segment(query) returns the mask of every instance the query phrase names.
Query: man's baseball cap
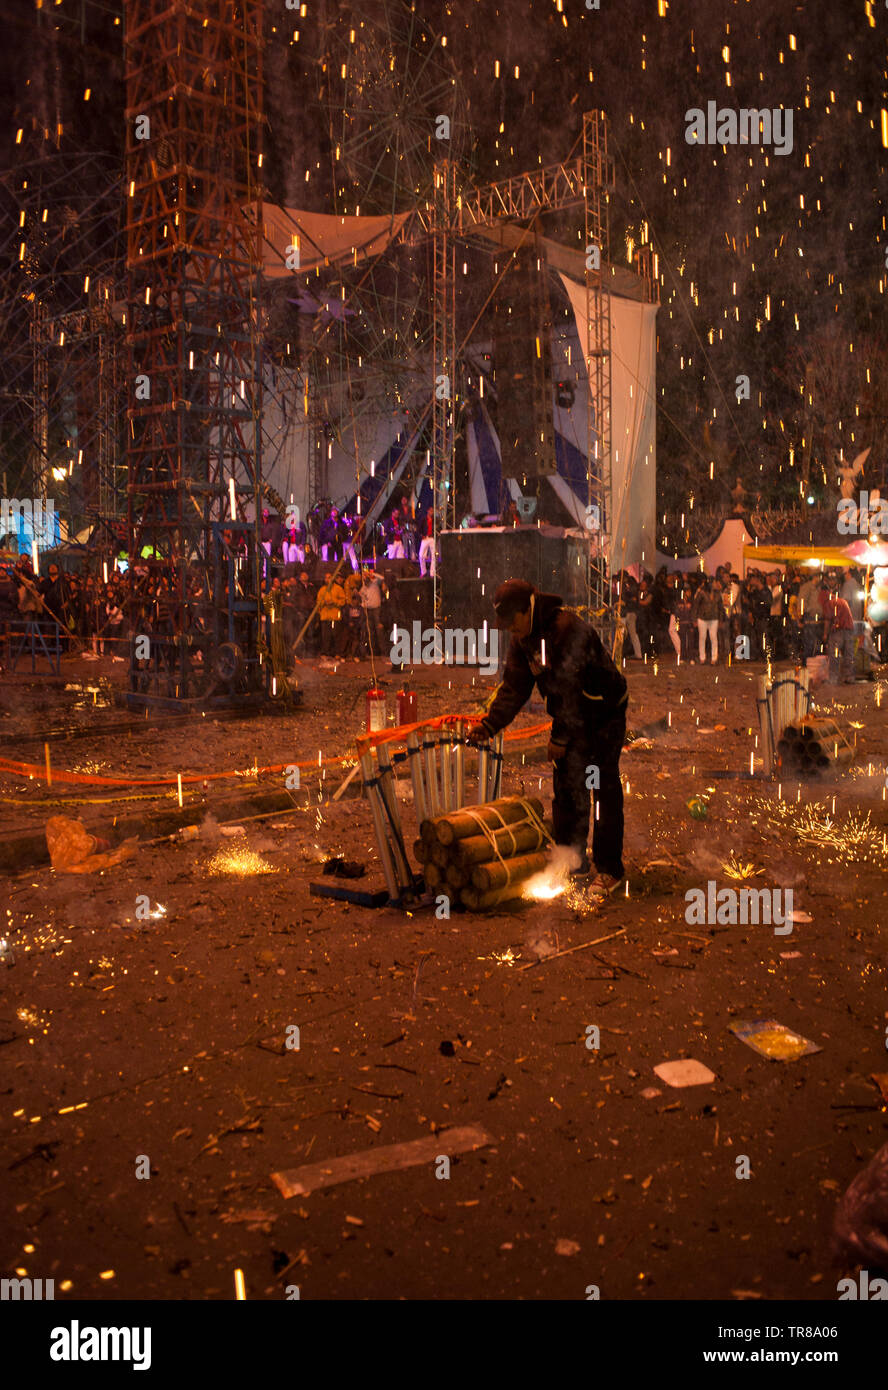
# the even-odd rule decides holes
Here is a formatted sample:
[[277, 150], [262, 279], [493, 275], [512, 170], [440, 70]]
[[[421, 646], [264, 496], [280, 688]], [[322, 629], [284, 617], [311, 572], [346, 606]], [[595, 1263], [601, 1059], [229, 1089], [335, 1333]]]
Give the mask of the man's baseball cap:
[[495, 592], [493, 601], [494, 609], [498, 617], [505, 621], [509, 621], [517, 611], [526, 612], [530, 607], [532, 598], [536, 591], [533, 585], [524, 580], [512, 578], [503, 583]]

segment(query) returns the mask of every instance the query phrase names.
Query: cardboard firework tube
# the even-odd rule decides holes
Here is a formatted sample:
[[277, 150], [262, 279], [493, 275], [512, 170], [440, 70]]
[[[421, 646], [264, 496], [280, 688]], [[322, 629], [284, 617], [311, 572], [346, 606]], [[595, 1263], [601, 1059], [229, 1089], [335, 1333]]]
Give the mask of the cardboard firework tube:
[[471, 873], [471, 886], [482, 892], [499, 889], [521, 881], [540, 871], [546, 867], [548, 860], [547, 852], [542, 851], [512, 858], [501, 864], [498, 860], [474, 866]]
[[465, 721], [459, 718], [454, 725], [455, 750], [454, 755], [454, 784], [455, 788], [454, 803], [454, 809], [460, 809], [465, 802]]
[[437, 739], [437, 731], [427, 727], [423, 732], [423, 749], [425, 769], [426, 808], [430, 818], [434, 818], [440, 815], [443, 809], [440, 799], [436, 757]]
[[488, 801], [489, 759], [489, 744], [482, 744], [478, 750], [478, 789], [477, 801], [480, 806]]
[[472, 910], [486, 910], [512, 900], [522, 897], [526, 879], [518, 883], [509, 885], [504, 888], [483, 893], [474, 888], [467, 887], [460, 890], [460, 901]]
[[812, 717], [804, 719], [801, 726], [803, 737], [807, 738], [825, 734], [834, 735], [839, 733], [838, 725], [834, 719], [829, 717]]
[[[502, 828], [492, 833], [497, 851], [505, 858], [524, 853], [532, 852], [546, 845], [546, 839], [543, 833], [536, 825], [528, 824]], [[472, 866], [476, 864], [490, 862], [493, 847], [487, 837], [479, 834], [455, 842], [452, 848], [454, 861], [461, 866]]]
[[434, 888], [441, 885], [443, 878], [443, 874], [441, 868], [437, 865], [431, 862], [427, 862], [424, 866], [423, 870], [425, 882], [428, 888]]
[[440, 732], [440, 761], [442, 810], [446, 814], [456, 809], [453, 796], [453, 749], [448, 732], [442, 728]]
[[427, 850], [427, 843], [420, 837], [413, 842], [413, 854], [420, 863], [424, 863]]
[[418, 823], [422, 823], [428, 816], [426, 802], [420, 739], [415, 731], [407, 735], [406, 743], [414, 797], [414, 805]]
[[442, 868], [446, 868], [451, 861], [451, 856], [449, 847], [443, 845], [436, 840], [430, 847], [429, 860], [435, 863]]
[[469, 885], [469, 874], [467, 870], [454, 863], [450, 863], [443, 871], [446, 882], [451, 888], [458, 889]]
[[373, 776], [373, 759], [369, 751], [359, 754], [359, 758], [365, 793], [369, 803], [383, 872], [390, 899], [396, 900], [399, 895], [397, 880], [391, 856], [391, 851], [384, 823], [384, 812], [382, 808], [378, 784], [373, 785], [371, 780]]
[[393, 842], [393, 861], [400, 888], [411, 888], [413, 881], [413, 871], [407, 859], [401, 831], [400, 811], [397, 800], [390, 749], [387, 744], [381, 743], [376, 747], [377, 759], [380, 773], [379, 788], [389, 812], [389, 826]]
[[494, 832], [502, 827], [503, 823], [509, 824], [526, 819], [528, 805], [542, 821], [543, 809], [541, 801], [536, 798], [522, 798], [515, 796], [500, 799], [476, 809], [454, 812], [435, 821], [435, 834], [439, 842], [446, 845], [479, 834], [479, 819]]

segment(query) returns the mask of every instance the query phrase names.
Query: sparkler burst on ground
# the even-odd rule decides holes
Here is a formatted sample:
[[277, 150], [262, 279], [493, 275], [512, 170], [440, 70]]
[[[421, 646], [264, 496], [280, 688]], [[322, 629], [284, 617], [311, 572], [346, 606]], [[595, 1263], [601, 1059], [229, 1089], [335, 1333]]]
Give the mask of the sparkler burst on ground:
[[759, 798], [756, 804], [763, 812], [771, 825], [792, 830], [800, 843], [831, 851], [828, 862], [846, 862], [865, 861], [884, 868], [888, 854], [888, 834], [871, 823], [870, 813], [859, 815], [853, 813], [837, 816], [827, 811], [826, 803], [816, 802], [805, 805]]
[[245, 846], [232, 849], [219, 849], [206, 866], [208, 871], [212, 876], [250, 876], [275, 873], [279, 871], [254, 851]]

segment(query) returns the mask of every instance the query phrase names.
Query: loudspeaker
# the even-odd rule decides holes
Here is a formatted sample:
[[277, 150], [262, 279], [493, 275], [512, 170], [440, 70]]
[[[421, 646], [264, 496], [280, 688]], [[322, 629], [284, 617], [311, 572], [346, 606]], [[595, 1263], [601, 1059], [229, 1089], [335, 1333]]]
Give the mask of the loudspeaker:
[[554, 437], [553, 396], [549, 340], [551, 321], [544, 258], [534, 247], [519, 249], [495, 301], [494, 332], [494, 359], [497, 400], [496, 421], [500, 444], [503, 476], [515, 478], [522, 483], [556, 472]]
[[498, 531], [472, 530], [445, 532], [440, 534], [441, 564], [439, 574], [442, 616], [446, 625], [459, 628], [481, 629], [485, 620], [490, 626], [496, 622], [491, 600], [497, 587], [508, 578], [519, 577], [527, 580], [541, 591], [559, 593], [568, 607], [578, 607], [587, 603], [586, 568], [588, 561], [588, 545], [582, 538], [566, 535], [558, 528], [550, 528], [545, 532], [535, 526]]
[[431, 577], [412, 577], [389, 580], [389, 614], [399, 627], [406, 627], [408, 632], [412, 632], [412, 622], [419, 621], [423, 630], [434, 626], [434, 584]]

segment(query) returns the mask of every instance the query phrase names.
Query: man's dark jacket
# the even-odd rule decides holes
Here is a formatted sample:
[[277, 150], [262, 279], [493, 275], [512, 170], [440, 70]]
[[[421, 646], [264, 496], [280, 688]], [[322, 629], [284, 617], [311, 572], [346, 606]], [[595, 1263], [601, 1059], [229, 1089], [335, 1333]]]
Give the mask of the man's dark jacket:
[[[531, 695], [535, 682], [545, 699], [547, 711], [552, 718], [551, 740], [560, 746], [594, 737], [599, 728], [626, 710], [628, 696], [626, 680], [609, 657], [593, 627], [563, 608], [559, 595], [539, 593], [535, 597], [533, 625], [527, 638], [511, 640], [501, 686], [481, 723], [489, 735], [508, 725]], [[545, 663], [541, 658], [545, 641]]]

